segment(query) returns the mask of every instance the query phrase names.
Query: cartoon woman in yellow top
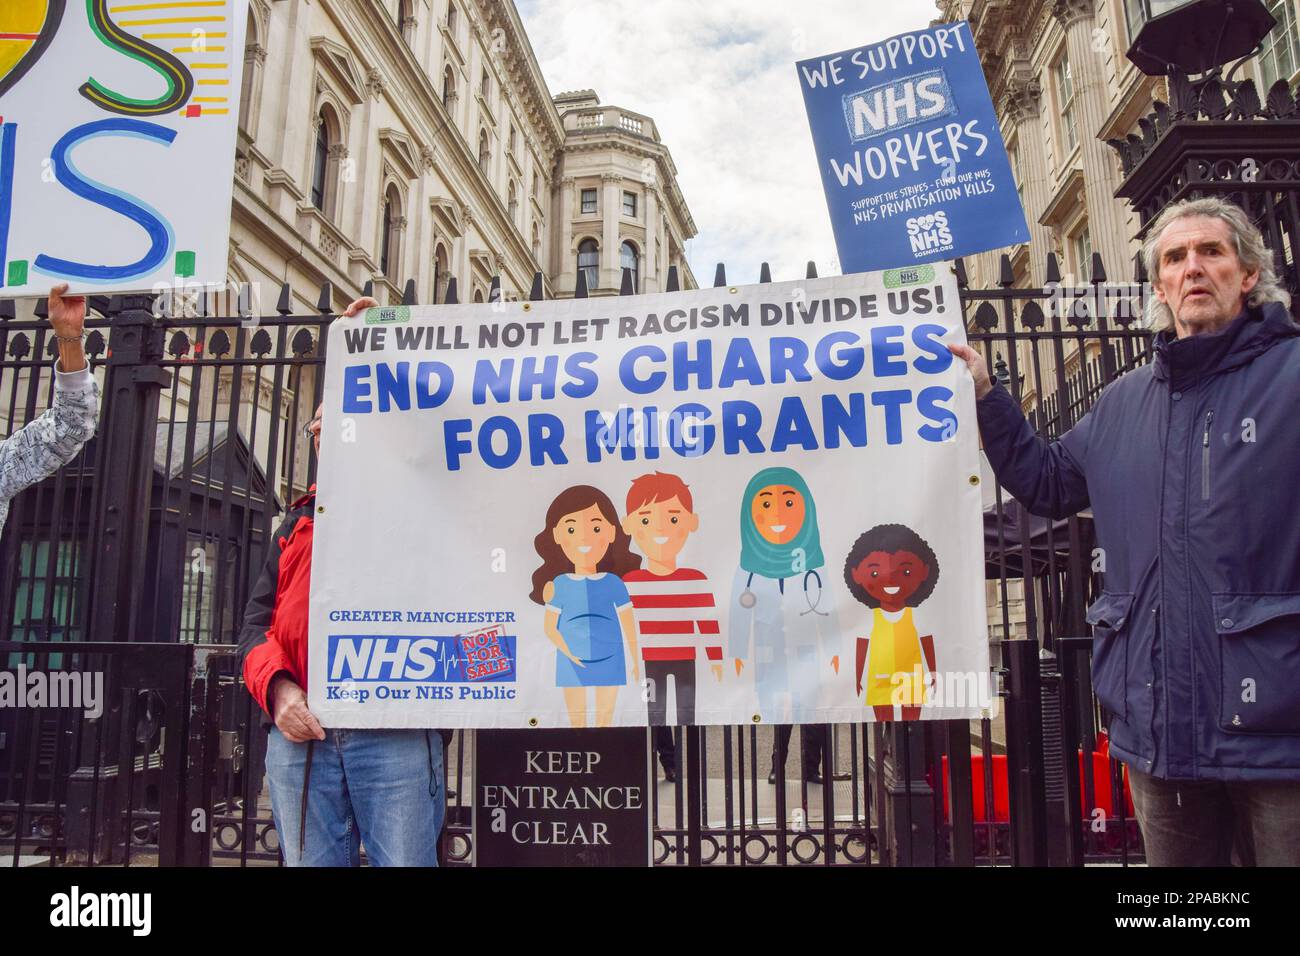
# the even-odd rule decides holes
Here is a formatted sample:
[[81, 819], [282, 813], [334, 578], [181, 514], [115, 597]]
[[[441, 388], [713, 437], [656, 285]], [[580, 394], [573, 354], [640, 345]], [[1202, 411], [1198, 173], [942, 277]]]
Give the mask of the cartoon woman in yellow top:
[[872, 707], [877, 721], [894, 720], [894, 705], [901, 706], [901, 720], [916, 720], [925, 701], [926, 675], [936, 670], [933, 635], [918, 636], [911, 611], [931, 595], [939, 577], [939, 566], [932, 548], [915, 532], [903, 525], [890, 524], [872, 528], [857, 539], [846, 560], [844, 575], [848, 588], [856, 599], [873, 610], [870, 635], [856, 641], [856, 685], [858, 696], [863, 695], [865, 674], [865, 704]]

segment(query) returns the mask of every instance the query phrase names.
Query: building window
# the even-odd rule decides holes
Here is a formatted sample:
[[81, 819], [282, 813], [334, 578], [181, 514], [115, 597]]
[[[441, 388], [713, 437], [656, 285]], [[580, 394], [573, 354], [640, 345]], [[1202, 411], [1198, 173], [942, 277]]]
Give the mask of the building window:
[[396, 284], [398, 280], [397, 274], [400, 257], [400, 234], [402, 210], [400, 197], [395, 186], [390, 185], [386, 191], [382, 213], [382, 231], [380, 241], [380, 270], [389, 281]]
[[327, 172], [329, 161], [329, 135], [328, 124], [323, 113], [318, 118], [318, 125], [315, 149], [311, 194], [312, 204], [319, 210], [323, 212], [325, 207], [326, 185]]
[[509, 130], [508, 147], [509, 151], [512, 155], [516, 153], [517, 141], [517, 129], [512, 123]]
[[539, 189], [541, 176], [539, 168], [534, 167], [531, 185], [531, 196], [535, 199], [537, 198]]
[[517, 224], [517, 213], [518, 207], [516, 183], [511, 179], [508, 189], [508, 211], [511, 222]]
[[622, 269], [630, 270], [632, 287], [634, 292], [639, 292], [638, 255], [636, 248], [632, 243], [624, 241], [620, 250], [620, 264]]
[[[82, 633], [73, 611], [80, 577], [77, 573], [79, 566], [84, 574], [84, 542], [65, 539], [56, 542], [43, 539], [38, 541], [25, 540], [20, 543], [15, 579], [16, 590], [11, 632], [15, 641], [77, 641], [82, 639]], [[9, 658], [9, 667], [17, 667], [18, 658], [16, 654]], [[196, 562], [186, 561], [187, 568]]]
[[1072, 237], [1072, 243], [1077, 277], [1080, 284], [1091, 280], [1091, 266], [1093, 251], [1089, 230], [1086, 226]]
[[449, 3], [446, 21], [448, 33], [454, 38], [456, 34], [458, 23], [457, 17], [458, 13], [455, 2]]
[[490, 153], [489, 138], [485, 129], [480, 131], [478, 151], [478, 164], [481, 170], [485, 173], [489, 172]]
[[597, 211], [597, 190], [593, 188], [581, 190], [581, 210], [582, 214], [595, 214]]
[[490, 91], [490, 75], [488, 70], [485, 66], [482, 71], [480, 82], [480, 95], [487, 101]]
[[445, 108], [449, 110], [455, 97], [455, 82], [453, 70], [451, 66], [447, 66], [444, 72], [442, 95], [442, 102]]
[[409, 45], [413, 42], [415, 21], [411, 0], [399, 0], [398, 6], [397, 25], [404, 42]]
[[339, 133], [341, 126], [330, 106], [322, 106], [317, 116], [317, 131], [313, 151], [310, 202], [325, 216], [332, 219], [338, 179], [339, 156], [342, 150]]
[[1264, 40], [1259, 58], [1261, 68], [1262, 88], [1265, 92], [1280, 79], [1289, 81], [1300, 65], [1300, 32], [1297, 27], [1296, 13], [1292, 0], [1272, 0], [1266, 4], [1277, 23]]
[[1075, 101], [1074, 80], [1071, 66], [1067, 54], [1063, 54], [1055, 68], [1058, 103], [1061, 120], [1060, 129], [1064, 155], [1071, 154], [1078, 142], [1074, 111]]
[[593, 290], [597, 288], [599, 283], [599, 250], [595, 239], [584, 239], [578, 248], [577, 267], [580, 272], [585, 272], [587, 290]]
[[623, 194], [623, 215], [632, 218], [636, 218], [637, 212], [637, 194], [625, 191]]
[[1018, 141], [1008, 146], [1008, 155], [1010, 162], [1017, 191], [1023, 202], [1023, 179], [1019, 145]]
[[433, 267], [433, 283], [430, 300], [433, 305], [444, 301], [447, 284], [449, 278], [447, 253], [445, 246], [440, 243], [435, 248]]

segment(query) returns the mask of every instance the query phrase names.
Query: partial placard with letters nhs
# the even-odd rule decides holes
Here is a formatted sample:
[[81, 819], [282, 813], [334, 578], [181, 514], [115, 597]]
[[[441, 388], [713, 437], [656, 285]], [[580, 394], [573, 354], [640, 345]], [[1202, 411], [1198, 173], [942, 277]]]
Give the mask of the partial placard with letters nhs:
[[1028, 242], [1028, 229], [1017, 187], [968, 24], [964, 20], [894, 37], [869, 45], [796, 63], [843, 273], [899, 268], [946, 260]]

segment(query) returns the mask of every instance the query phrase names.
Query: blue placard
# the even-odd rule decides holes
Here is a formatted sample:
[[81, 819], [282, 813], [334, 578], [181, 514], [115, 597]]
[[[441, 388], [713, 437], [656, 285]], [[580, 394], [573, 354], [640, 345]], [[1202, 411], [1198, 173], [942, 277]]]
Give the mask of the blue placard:
[[997, 120], [968, 24], [960, 21], [894, 37], [882, 42], [795, 64], [804, 97], [843, 273], [882, 270], [950, 259], [1027, 242], [1028, 228]]

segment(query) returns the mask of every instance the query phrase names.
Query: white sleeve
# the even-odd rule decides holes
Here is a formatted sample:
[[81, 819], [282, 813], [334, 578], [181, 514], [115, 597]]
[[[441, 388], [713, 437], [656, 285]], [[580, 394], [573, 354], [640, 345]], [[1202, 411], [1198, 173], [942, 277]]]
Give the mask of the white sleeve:
[[95, 431], [99, 405], [99, 388], [88, 367], [78, 372], [60, 372], [55, 362], [55, 391], [53, 404], [48, 410], [0, 443], [0, 500], [9, 500], [26, 488], [53, 474], [74, 457]]
[[738, 567], [734, 576], [730, 599], [727, 609], [728, 656], [735, 658], [748, 658], [754, 614], [754, 607], [744, 608], [739, 599], [746, 589], [749, 576], [742, 568]]

